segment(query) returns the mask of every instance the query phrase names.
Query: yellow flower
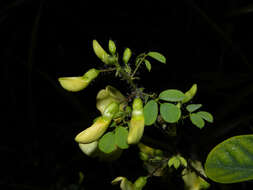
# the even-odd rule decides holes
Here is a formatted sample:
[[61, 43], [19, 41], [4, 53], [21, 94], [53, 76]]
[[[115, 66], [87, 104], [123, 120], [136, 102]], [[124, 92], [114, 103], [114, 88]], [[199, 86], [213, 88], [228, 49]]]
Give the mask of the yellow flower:
[[83, 76], [71, 77], [60, 77], [58, 80], [63, 88], [66, 90], [74, 92], [77, 92], [82, 90], [88, 86], [92, 80], [96, 78], [100, 72], [99, 70], [94, 69], [90, 69], [90, 70], [86, 72]]

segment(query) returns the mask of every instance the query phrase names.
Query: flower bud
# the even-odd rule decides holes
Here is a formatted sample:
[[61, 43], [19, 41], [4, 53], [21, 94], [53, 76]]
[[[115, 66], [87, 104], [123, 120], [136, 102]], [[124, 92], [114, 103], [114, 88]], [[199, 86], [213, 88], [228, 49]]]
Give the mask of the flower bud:
[[147, 177], [146, 176], [143, 176], [139, 177], [134, 183], [134, 187], [135, 185], [136, 190], [140, 190], [146, 185], [147, 181]]
[[104, 50], [96, 40], [93, 40], [93, 49], [95, 53], [100, 60], [106, 64], [110, 64], [109, 58], [109, 54]]
[[132, 53], [130, 49], [128, 48], [127, 47], [124, 51], [123, 56], [123, 61], [126, 65], [131, 57]]
[[143, 135], [144, 129], [144, 120], [143, 105], [142, 100], [139, 98], [135, 98], [133, 104], [132, 109], [133, 107], [132, 116], [130, 122], [128, 138], [127, 140], [128, 144], [136, 144], [139, 142]]
[[138, 147], [140, 151], [141, 152], [142, 152], [150, 156], [154, 156], [155, 154], [155, 150], [157, 150], [153, 148], [142, 143], [138, 143]]
[[195, 95], [197, 91], [197, 84], [193, 84], [193, 86], [185, 93], [185, 97], [182, 101], [182, 103], [185, 103], [190, 101]]
[[144, 161], [147, 161], [149, 159], [149, 155], [143, 152], [139, 152], [139, 158]]
[[109, 40], [109, 44], [108, 45], [110, 53], [113, 55], [116, 53], [116, 46], [114, 42], [115, 41]]

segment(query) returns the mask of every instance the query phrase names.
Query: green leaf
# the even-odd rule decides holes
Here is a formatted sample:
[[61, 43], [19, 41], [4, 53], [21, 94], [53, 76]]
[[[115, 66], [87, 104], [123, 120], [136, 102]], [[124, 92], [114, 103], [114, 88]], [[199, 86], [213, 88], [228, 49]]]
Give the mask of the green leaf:
[[176, 157], [176, 159], [174, 161], [174, 166], [176, 170], [180, 165], [181, 164], [179, 159]]
[[147, 69], [148, 69], [149, 73], [151, 70], [151, 64], [146, 58], [144, 61]]
[[173, 157], [169, 159], [168, 164], [169, 168], [170, 167], [173, 165], [175, 168], [176, 170], [180, 165], [180, 161], [178, 157], [177, 156], [173, 156]]
[[136, 189], [133, 183], [130, 181], [125, 177], [118, 177], [114, 179], [111, 183], [114, 185], [118, 183], [120, 183], [120, 189], [123, 190], [136, 190]]
[[149, 101], [148, 101], [146, 105], [144, 107], [144, 113], [145, 125], [149, 126], [150, 125], [151, 125], [156, 121], [158, 113], [158, 106], [156, 102], [157, 101], [151, 100]]
[[185, 158], [181, 156], [178, 156], [178, 158], [180, 161], [181, 165], [184, 165], [182, 166], [187, 167], [187, 162]]
[[212, 149], [207, 158], [205, 165], [205, 171], [207, 176], [211, 179], [216, 182], [223, 183], [233, 183], [251, 180], [253, 180], [253, 135], [242, 135], [240, 136], [236, 136], [228, 139], [219, 144], [214, 148]]
[[181, 115], [181, 111], [176, 105], [169, 103], [165, 103], [161, 104], [160, 108], [160, 112], [162, 117], [166, 122], [170, 123], [174, 123], [178, 121], [180, 119]]
[[114, 149], [115, 151], [116, 146], [115, 145], [115, 136], [113, 132], [109, 132], [105, 134], [99, 141], [99, 142], [98, 146], [101, 151], [107, 153], [111, 153]]
[[205, 123], [203, 119], [197, 114], [196, 113], [192, 113], [191, 115], [190, 113], [190, 119], [192, 123], [196, 126], [201, 129], [202, 128], [204, 127]]
[[118, 126], [115, 130], [115, 142], [118, 147], [122, 149], [127, 149], [129, 147], [127, 143], [128, 130], [125, 128], [121, 126]]
[[196, 113], [203, 119], [211, 123], [213, 122], [213, 117], [211, 113], [204, 111], [200, 111]]
[[178, 90], [174, 89], [170, 89], [166, 90], [160, 93], [159, 98], [159, 99], [167, 101], [176, 102], [183, 100], [185, 97], [184, 93]]
[[173, 164], [174, 166], [174, 161], [177, 159], [174, 155], [173, 157], [169, 159], [168, 164], [168, 165], [170, 168]]
[[147, 55], [153, 58], [154, 59], [155, 59], [160, 62], [165, 64], [166, 63], [166, 59], [161, 53], [155, 52], [149, 52]]
[[186, 107], [186, 108], [189, 112], [193, 112], [200, 108], [201, 106], [202, 108], [202, 104], [191, 104]]

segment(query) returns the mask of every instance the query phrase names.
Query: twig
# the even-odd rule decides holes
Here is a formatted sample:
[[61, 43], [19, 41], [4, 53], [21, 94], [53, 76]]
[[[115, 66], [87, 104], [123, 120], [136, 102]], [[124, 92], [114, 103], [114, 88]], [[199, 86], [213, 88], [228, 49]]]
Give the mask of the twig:
[[192, 166], [191, 161], [186, 162], [188, 163], [187, 167], [188, 166], [190, 170], [194, 171], [197, 175], [210, 184], [213, 184], [213, 181], [212, 181], [208, 178], [195, 168]]

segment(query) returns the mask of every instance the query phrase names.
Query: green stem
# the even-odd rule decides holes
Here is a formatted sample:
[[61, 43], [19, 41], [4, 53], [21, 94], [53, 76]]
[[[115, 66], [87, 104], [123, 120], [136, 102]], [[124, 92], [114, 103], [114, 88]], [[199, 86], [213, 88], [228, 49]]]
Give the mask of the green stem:
[[147, 54], [144, 54], [142, 58], [141, 58], [139, 62], [138, 60], [138, 63], [136, 67], [131, 76], [133, 78], [135, 74], [139, 68], [141, 64], [145, 59], [147, 56]]
[[109, 69], [104, 69], [98, 70], [101, 72], [108, 72], [115, 71], [117, 69], [115, 68], [107, 68]]
[[136, 85], [133, 81], [131, 76], [120, 66], [118, 62], [115, 63], [116, 67], [116, 68], [120, 73], [123, 79], [127, 81], [131, 86], [134, 90], [137, 90], [137, 86]]

